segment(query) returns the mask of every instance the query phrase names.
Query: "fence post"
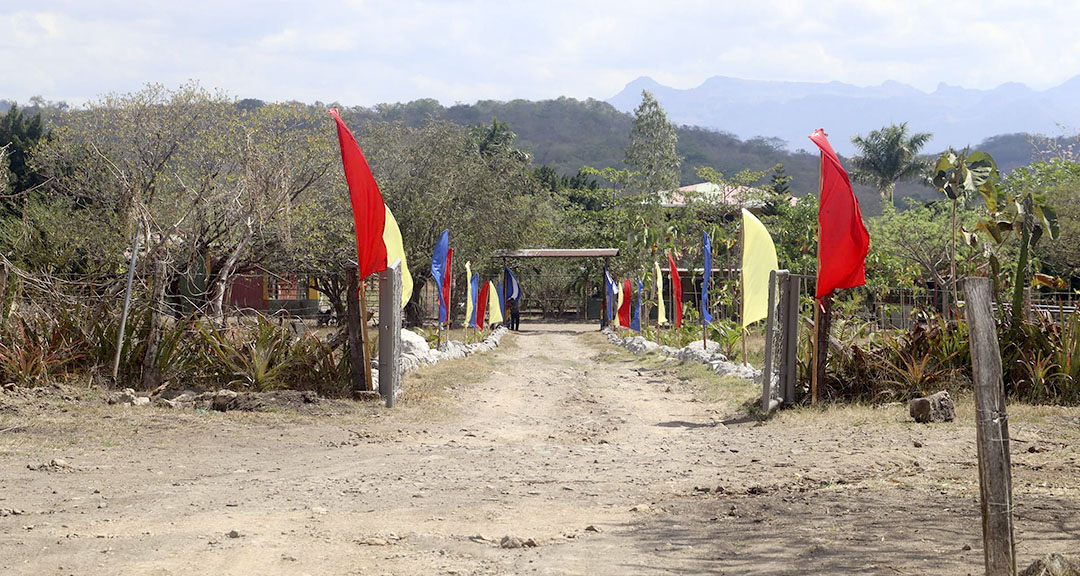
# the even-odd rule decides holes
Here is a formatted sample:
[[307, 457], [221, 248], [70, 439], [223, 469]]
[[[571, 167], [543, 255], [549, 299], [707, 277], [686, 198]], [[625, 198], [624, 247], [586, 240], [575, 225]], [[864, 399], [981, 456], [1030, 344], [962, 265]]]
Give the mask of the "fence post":
[[5, 295], [6, 295], [9, 271], [8, 264], [6, 260], [0, 262], [0, 330], [3, 329], [9, 310], [10, 309], [6, 303]]
[[763, 413], [768, 415], [772, 393], [772, 377], [774, 332], [776, 324], [776, 291], [778, 276], [778, 271], [774, 270], [769, 274], [767, 316], [765, 334], [765, 353], [762, 374], [763, 375], [761, 408]]
[[991, 281], [987, 278], [970, 278], [965, 280], [966, 312], [969, 329], [972, 364], [975, 387], [977, 439], [984, 552], [986, 572], [988, 576], [1014, 576], [1016, 572], [1012, 516], [1011, 469], [1008, 426], [1004, 394], [1002, 365], [996, 327], [991, 310]]
[[782, 329], [784, 335], [783, 348], [783, 358], [780, 365], [786, 368], [781, 372], [783, 384], [783, 399], [789, 405], [793, 405], [796, 401], [795, 392], [798, 375], [798, 352], [800, 323], [799, 318], [800, 312], [801, 278], [796, 275], [788, 273], [785, 282], [782, 287], [786, 294], [786, 300], [782, 292], [782, 299], [785, 303], [786, 310], [783, 316], [785, 325]]
[[399, 386], [400, 370], [401, 306], [402, 291], [401, 272], [401, 260], [399, 259], [379, 274], [379, 362], [379, 390], [389, 408], [393, 407]]
[[158, 358], [165, 317], [164, 313], [167, 272], [167, 266], [164, 259], [158, 259], [155, 263], [155, 269], [153, 277], [153, 289], [151, 301], [151, 321], [142, 368], [141, 387], [145, 390], [152, 390], [161, 384], [161, 373], [157, 365]]
[[364, 342], [362, 335], [362, 322], [359, 295], [359, 280], [357, 268], [351, 268], [346, 269], [346, 322], [350, 357], [351, 375], [351, 388], [354, 395], [358, 397], [362, 392], [366, 391]]

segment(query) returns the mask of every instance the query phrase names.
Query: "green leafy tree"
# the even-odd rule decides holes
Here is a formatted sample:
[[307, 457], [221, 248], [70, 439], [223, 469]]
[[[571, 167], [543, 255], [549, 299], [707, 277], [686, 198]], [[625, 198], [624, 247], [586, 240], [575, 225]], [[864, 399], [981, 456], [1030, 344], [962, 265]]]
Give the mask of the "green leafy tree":
[[662, 190], [670, 190], [678, 187], [681, 159], [677, 152], [677, 139], [676, 128], [668, 119], [663, 109], [653, 95], [647, 91], [642, 91], [642, 102], [635, 111], [633, 124], [630, 135], [630, 141], [625, 154], [625, 164], [636, 173], [634, 191], [653, 193]]
[[21, 200], [25, 192], [33, 189], [42, 183], [42, 178], [27, 165], [33, 147], [40, 141], [48, 137], [40, 112], [29, 117], [14, 103], [5, 115], [0, 116], [0, 148], [6, 148], [6, 162], [0, 162], [0, 168], [10, 173], [7, 184], [0, 187], [0, 192], [4, 193], [0, 211], [11, 216], [21, 214]]
[[894, 206], [894, 190], [897, 182], [918, 179], [928, 168], [927, 163], [918, 156], [919, 152], [932, 137], [930, 133], [918, 133], [908, 134], [907, 123], [895, 124], [872, 131], [866, 136], [856, 135], [851, 139], [859, 153], [851, 159], [851, 175], [854, 181], [873, 186], [877, 189], [887, 210]]

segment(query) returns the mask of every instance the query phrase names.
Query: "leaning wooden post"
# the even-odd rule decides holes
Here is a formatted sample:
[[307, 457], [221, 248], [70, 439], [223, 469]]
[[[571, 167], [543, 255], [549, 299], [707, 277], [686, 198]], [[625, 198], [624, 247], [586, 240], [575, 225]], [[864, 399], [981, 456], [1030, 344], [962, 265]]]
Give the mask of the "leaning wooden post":
[[[776, 324], [776, 300], [777, 270], [772, 270], [769, 277], [768, 313], [766, 321], [765, 336], [765, 353], [762, 373], [763, 377], [762, 412], [768, 415], [772, 393], [772, 378], [774, 329]], [[745, 348], [744, 350], [744, 362], [745, 360]]]
[[367, 390], [364, 373], [365, 357], [365, 346], [362, 331], [361, 309], [359, 293], [360, 285], [357, 268], [349, 268], [346, 273], [347, 280], [346, 293], [346, 322], [350, 357], [351, 375], [351, 387], [354, 397]]
[[1011, 469], [1008, 424], [1004, 393], [1002, 364], [996, 326], [991, 309], [991, 281], [987, 278], [970, 278], [965, 280], [966, 314], [968, 322], [976, 404], [977, 441], [985, 565], [987, 576], [1012, 576], [1016, 574], [1014, 535], [1012, 516]]
[[2, 331], [8, 312], [9, 308], [6, 304], [5, 297], [9, 273], [9, 267], [6, 259], [0, 263], [0, 331]]
[[363, 356], [363, 371], [365, 391], [374, 391], [371, 364], [371, 351], [368, 345], [370, 341], [368, 334], [368, 315], [366, 303], [366, 293], [364, 280], [359, 280], [359, 294], [360, 318], [361, 322], [360, 331], [363, 344], [362, 348]]
[[379, 333], [379, 392], [385, 399], [386, 407], [393, 408], [399, 387], [400, 369], [401, 307], [402, 290], [401, 271], [401, 261], [400, 258], [379, 274]]

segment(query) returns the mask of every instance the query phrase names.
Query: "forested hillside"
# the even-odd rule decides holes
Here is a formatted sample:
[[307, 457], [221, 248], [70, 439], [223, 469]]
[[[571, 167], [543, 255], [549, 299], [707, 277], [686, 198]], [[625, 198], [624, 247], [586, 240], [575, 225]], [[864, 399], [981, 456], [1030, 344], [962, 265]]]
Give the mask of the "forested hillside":
[[[632, 115], [618, 111], [608, 103], [592, 99], [584, 100], [562, 97], [554, 100], [536, 101], [516, 100], [508, 102], [486, 100], [471, 104], [461, 104], [445, 107], [432, 98], [405, 103], [383, 104], [370, 108], [353, 109], [356, 118], [401, 121], [410, 126], [418, 126], [428, 117], [442, 118], [466, 126], [490, 123], [494, 117], [509, 126], [517, 135], [516, 145], [532, 154], [535, 165], [547, 165], [564, 175], [573, 175], [583, 166], [624, 168], [624, 153], [632, 123]], [[768, 170], [783, 162], [792, 191], [799, 196], [816, 191], [818, 175], [818, 156], [801, 150], [794, 152], [786, 150], [779, 139], [755, 138], [744, 141], [726, 132], [693, 126], [680, 126], [678, 130], [678, 152], [683, 158], [681, 180], [684, 185], [699, 182], [696, 172], [699, 167], [708, 166], [730, 176], [744, 169]], [[994, 155], [1004, 172], [1031, 162], [1033, 148], [1026, 133], [993, 137], [979, 147]], [[900, 183], [897, 188], [897, 198], [915, 197], [925, 200], [937, 199], [936, 193], [928, 187], [915, 183]], [[856, 191], [867, 214], [879, 213], [877, 193], [866, 187], [856, 185]]]

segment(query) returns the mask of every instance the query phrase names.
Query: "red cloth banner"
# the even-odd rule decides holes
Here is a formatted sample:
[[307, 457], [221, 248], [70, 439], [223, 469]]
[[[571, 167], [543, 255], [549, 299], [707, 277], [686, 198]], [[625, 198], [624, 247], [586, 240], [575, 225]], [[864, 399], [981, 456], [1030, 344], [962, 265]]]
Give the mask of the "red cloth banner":
[[387, 268], [387, 250], [383, 239], [386, 211], [383, 199], [369, 166], [354, 136], [341, 119], [336, 108], [328, 110], [336, 122], [343, 165], [351, 201], [356, 236], [359, 274], [361, 279]]
[[620, 327], [626, 328], [630, 326], [631, 306], [632, 296], [630, 280], [624, 280], [623, 293], [624, 297], [621, 305], [618, 311]]
[[483, 329], [484, 323], [484, 316], [489, 296], [489, 282], [483, 282], [478, 292], [476, 308], [476, 317], [475, 327], [478, 329]]
[[452, 275], [451, 273], [452, 267], [452, 261], [453, 249], [451, 248], [447, 250], [446, 263], [446, 270], [443, 277], [442, 293], [446, 308], [445, 324], [449, 326], [451, 325], [450, 302], [450, 291]]
[[865, 261], [869, 247], [869, 235], [862, 219], [858, 202], [853, 192], [849, 177], [832, 148], [823, 129], [818, 129], [808, 137], [821, 149], [821, 181], [819, 205], [819, 250], [816, 298], [821, 300], [837, 289], [847, 289], [865, 284]]
[[681, 281], [676, 264], [670, 251], [668, 255], [671, 278], [673, 289], [673, 295], [672, 306], [674, 310], [673, 319], [674, 317], [674, 325], [677, 329], [681, 327], [683, 313], [682, 300], [682, 290]]

